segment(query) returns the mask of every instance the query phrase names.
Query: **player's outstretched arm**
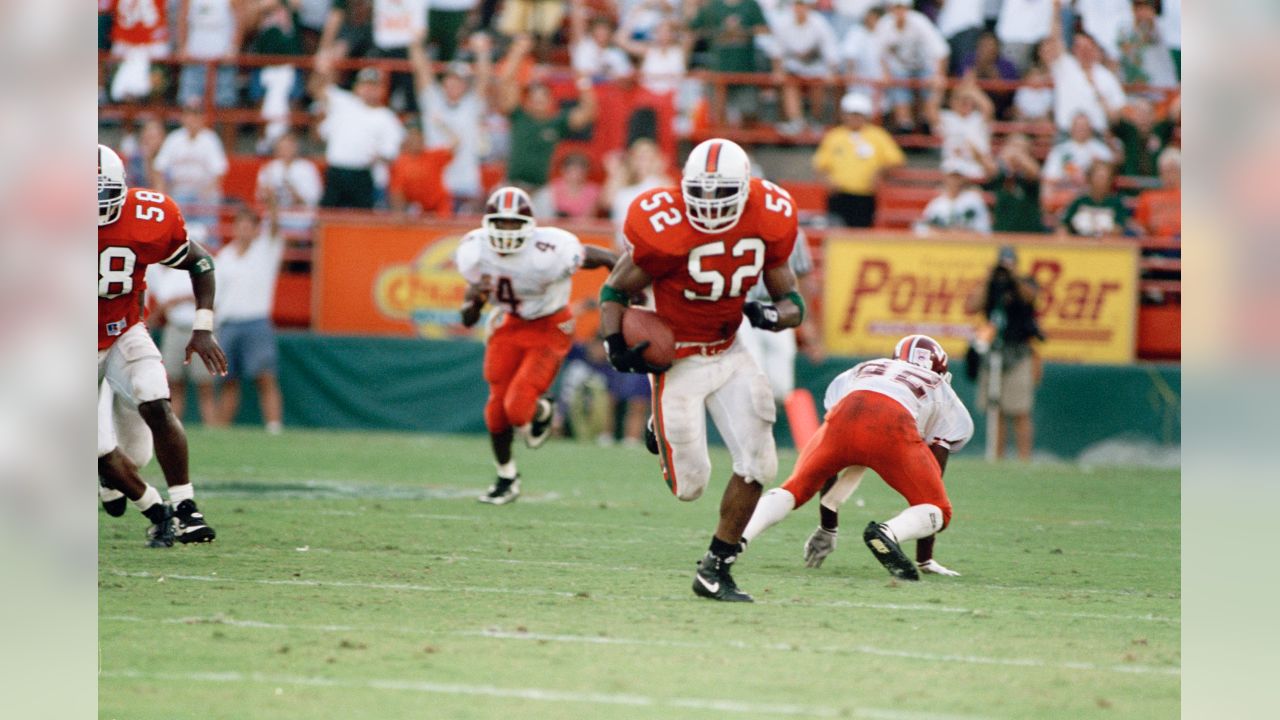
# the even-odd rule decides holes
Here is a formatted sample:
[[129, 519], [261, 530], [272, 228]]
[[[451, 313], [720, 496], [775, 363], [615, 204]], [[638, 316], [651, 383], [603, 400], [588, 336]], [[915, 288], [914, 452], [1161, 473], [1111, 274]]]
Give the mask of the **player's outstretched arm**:
[[225, 375], [227, 371], [227, 360], [213, 333], [213, 310], [215, 295], [215, 279], [213, 259], [206, 249], [197, 242], [189, 240], [189, 250], [184, 261], [174, 267], [189, 272], [197, 307], [192, 336], [185, 350], [185, 362], [189, 364], [193, 354], [198, 354], [211, 374]]
[[582, 265], [582, 269], [593, 269], [601, 267], [609, 268], [611, 270], [614, 268], [618, 260], [617, 254], [606, 249], [590, 245], [584, 245], [584, 253]]
[[796, 277], [788, 264], [783, 264], [773, 268], [766, 270], [763, 276], [765, 286], [774, 301], [772, 305], [751, 301], [744, 304], [743, 313], [754, 327], [773, 331], [800, 326], [803, 321], [805, 313], [805, 305], [802, 297], [798, 291]]
[[461, 321], [464, 326], [469, 328], [474, 326], [478, 321], [482, 310], [492, 291], [492, 283], [489, 275], [483, 275], [479, 283], [470, 283], [467, 288], [461, 313]]

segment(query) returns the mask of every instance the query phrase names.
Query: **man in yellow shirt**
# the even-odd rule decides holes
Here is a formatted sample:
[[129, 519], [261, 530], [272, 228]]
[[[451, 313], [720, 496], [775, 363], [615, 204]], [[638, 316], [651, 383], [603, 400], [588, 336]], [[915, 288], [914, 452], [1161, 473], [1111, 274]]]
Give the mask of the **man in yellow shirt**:
[[847, 227], [871, 227], [875, 212], [875, 195], [881, 171], [904, 164], [905, 159], [902, 151], [885, 129], [871, 123], [869, 119], [873, 112], [870, 98], [861, 93], [849, 92], [840, 101], [845, 124], [833, 128], [825, 134], [813, 158], [813, 167], [825, 177], [830, 188], [828, 199], [828, 212]]

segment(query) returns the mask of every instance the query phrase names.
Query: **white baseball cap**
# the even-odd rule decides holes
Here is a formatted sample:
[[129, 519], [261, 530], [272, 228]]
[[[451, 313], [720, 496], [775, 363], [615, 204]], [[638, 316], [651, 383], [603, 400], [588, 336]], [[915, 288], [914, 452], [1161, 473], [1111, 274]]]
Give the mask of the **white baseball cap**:
[[857, 91], [845, 94], [841, 100], [840, 105], [842, 112], [850, 114], [859, 114], [868, 117], [872, 116], [873, 110], [872, 100], [865, 94]]
[[976, 162], [959, 157], [952, 156], [945, 159], [941, 164], [941, 169], [944, 174], [957, 174], [969, 179], [977, 179], [981, 178], [983, 174], [982, 169]]
[[909, 7], [913, 4], [913, 0], [887, 0], [886, 5], [889, 6], [900, 6]]

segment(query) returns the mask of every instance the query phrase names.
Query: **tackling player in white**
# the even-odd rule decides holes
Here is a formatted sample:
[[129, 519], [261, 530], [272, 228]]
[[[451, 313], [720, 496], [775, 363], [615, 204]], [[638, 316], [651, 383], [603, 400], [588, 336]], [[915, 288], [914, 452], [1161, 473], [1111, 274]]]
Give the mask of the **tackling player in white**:
[[[742, 536], [750, 541], [822, 490], [821, 523], [805, 544], [805, 562], [816, 568], [836, 547], [839, 506], [854, 492], [868, 466], [908, 500], [909, 508], [883, 523], [870, 522], [862, 538], [877, 559], [896, 577], [917, 581], [920, 572], [958, 575], [933, 560], [934, 536], [948, 526], [952, 509], [941, 479], [949, 454], [962, 448], [974, 434], [970, 414], [951, 387], [947, 354], [935, 340], [923, 335], [910, 335], [897, 342], [893, 357], [864, 362], [838, 376], [829, 386], [824, 401], [828, 416], [802, 452], [792, 475], [782, 486], [764, 494]], [[901, 550], [900, 543], [917, 539], [917, 567]]]

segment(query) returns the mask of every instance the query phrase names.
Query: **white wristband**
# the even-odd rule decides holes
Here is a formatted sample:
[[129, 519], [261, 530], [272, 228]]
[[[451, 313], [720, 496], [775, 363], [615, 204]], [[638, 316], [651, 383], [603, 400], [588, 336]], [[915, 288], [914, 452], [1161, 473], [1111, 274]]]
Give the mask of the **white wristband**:
[[214, 311], [211, 309], [196, 309], [192, 327], [193, 331], [212, 331], [214, 326]]

